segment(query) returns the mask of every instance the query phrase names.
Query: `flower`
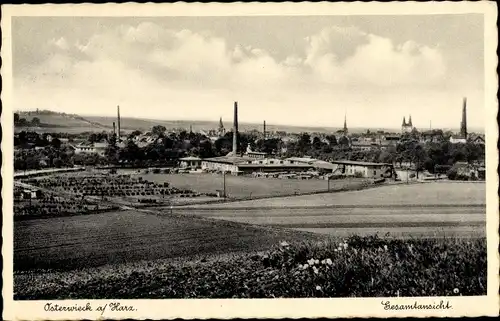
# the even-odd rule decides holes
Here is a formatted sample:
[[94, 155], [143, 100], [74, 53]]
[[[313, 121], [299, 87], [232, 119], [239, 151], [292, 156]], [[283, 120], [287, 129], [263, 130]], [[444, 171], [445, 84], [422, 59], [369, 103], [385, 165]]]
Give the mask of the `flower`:
[[326, 264], [331, 265], [333, 264], [332, 260], [329, 258], [327, 259], [326, 260]]
[[314, 273], [316, 274], [320, 273], [319, 272], [318, 268], [314, 266], [313, 269]]
[[314, 265], [315, 263], [315, 259], [312, 258], [307, 261], [309, 265]]
[[290, 244], [288, 242], [284, 241], [280, 243], [280, 246], [284, 247], [288, 247]]
[[348, 247], [348, 245], [346, 241], [343, 245], [344, 249], [347, 249]]
[[323, 263], [323, 266], [326, 262], [326, 260], [324, 258], [321, 262], [322, 265]]
[[299, 269], [303, 269], [303, 265], [301, 264], [299, 264]]
[[387, 245], [384, 245], [384, 250], [387, 251], [388, 251], [388, 249]]
[[321, 286], [317, 285], [316, 288], [317, 291], [321, 291], [322, 287], [321, 289]]
[[310, 266], [308, 264], [304, 264], [303, 267], [304, 270], [308, 268]]
[[315, 264], [319, 264], [319, 260], [317, 258], [315, 261]]
[[458, 288], [454, 288], [453, 291], [454, 294], [458, 294], [459, 293], [459, 289]]

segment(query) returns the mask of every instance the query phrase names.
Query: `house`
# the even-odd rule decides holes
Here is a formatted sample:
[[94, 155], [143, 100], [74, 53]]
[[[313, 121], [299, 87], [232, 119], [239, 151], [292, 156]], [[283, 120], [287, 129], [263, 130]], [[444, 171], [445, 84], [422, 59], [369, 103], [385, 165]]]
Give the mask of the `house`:
[[465, 137], [458, 135], [454, 135], [450, 136], [450, 143], [454, 144], [463, 143], [463, 144], [467, 143], [467, 139]]
[[181, 168], [188, 168], [195, 169], [203, 167], [201, 165], [202, 161], [201, 158], [197, 157], [189, 156], [191, 157], [187, 157], [181, 158], [179, 159]]
[[485, 143], [485, 138], [479, 135], [470, 135], [469, 139], [467, 140], [471, 143], [477, 145], [484, 145]]
[[333, 173], [349, 176], [359, 176], [367, 178], [382, 178], [380, 177], [389, 178], [394, 177], [394, 168], [392, 164], [384, 163], [378, 163], [357, 161], [341, 160], [336, 161], [332, 161], [331, 164], [337, 165], [337, 169]]
[[83, 142], [75, 146], [73, 146], [75, 150], [75, 154], [97, 154], [101, 156], [104, 156], [109, 143], [105, 142], [99, 142], [91, 143], [87, 142]]

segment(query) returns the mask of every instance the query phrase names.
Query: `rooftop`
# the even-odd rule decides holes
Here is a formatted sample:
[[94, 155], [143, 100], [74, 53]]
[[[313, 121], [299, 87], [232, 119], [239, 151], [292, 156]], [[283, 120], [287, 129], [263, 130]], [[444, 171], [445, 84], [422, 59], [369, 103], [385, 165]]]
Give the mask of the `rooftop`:
[[368, 166], [392, 166], [391, 164], [387, 163], [383, 163], [367, 162], [359, 161], [341, 160], [336, 160], [331, 162], [334, 164], [342, 164], [349, 165]]
[[232, 164], [236, 164], [234, 165], [241, 164], [248, 164], [249, 161], [253, 161], [255, 159], [254, 158], [242, 156], [219, 156], [221, 157], [216, 157], [204, 159], [204, 161], [214, 162]]

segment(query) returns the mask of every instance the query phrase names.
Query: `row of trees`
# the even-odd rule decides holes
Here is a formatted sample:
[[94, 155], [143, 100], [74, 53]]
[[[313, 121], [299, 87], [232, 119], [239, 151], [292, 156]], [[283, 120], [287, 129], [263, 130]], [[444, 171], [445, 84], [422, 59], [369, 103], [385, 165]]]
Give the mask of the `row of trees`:
[[[84, 165], [129, 164], [140, 166], [151, 164], [171, 164], [181, 157], [189, 155], [205, 158], [226, 155], [232, 151], [233, 133], [229, 132], [213, 142], [202, 134], [183, 131], [176, 133], [167, 133], [164, 126], [154, 126], [150, 134], [154, 142], [141, 148], [135, 139], [143, 133], [134, 130], [127, 138], [123, 145], [117, 143], [116, 137], [104, 133], [93, 133], [88, 135], [88, 142], [107, 140], [109, 144], [104, 156], [84, 154], [75, 155], [74, 150], [66, 145], [62, 145], [58, 138], [54, 137], [49, 141], [47, 133], [42, 135], [31, 132], [21, 132], [15, 139], [15, 145], [22, 147], [28, 143], [40, 147], [45, 147], [41, 150], [26, 150], [16, 153], [15, 162], [15, 169], [34, 169], [44, 167], [51, 167], [70, 166], [74, 164]], [[349, 146], [349, 140], [345, 137], [337, 138], [333, 135], [326, 136], [323, 140], [318, 137], [311, 138], [307, 133], [301, 134], [296, 141], [286, 142], [280, 138], [258, 139], [256, 133], [238, 133], [238, 153], [244, 153], [249, 145], [253, 150], [286, 157], [301, 156], [308, 155], [312, 157], [324, 160], [338, 160], [342, 159], [375, 162], [394, 163], [398, 165], [409, 164], [415, 167], [420, 171], [425, 169], [432, 173], [438, 165], [452, 165], [459, 161], [471, 162], [484, 160], [484, 146], [472, 144], [451, 144], [445, 139], [427, 143], [420, 143], [410, 135], [395, 145], [382, 150], [378, 149], [368, 150], [352, 150]]]

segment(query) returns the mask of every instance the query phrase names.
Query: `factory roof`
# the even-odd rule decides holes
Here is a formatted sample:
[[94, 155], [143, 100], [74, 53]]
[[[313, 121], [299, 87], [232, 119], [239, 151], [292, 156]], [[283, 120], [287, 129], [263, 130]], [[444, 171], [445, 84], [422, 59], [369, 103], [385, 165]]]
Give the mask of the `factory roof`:
[[239, 165], [240, 167], [245, 168], [250, 168], [257, 167], [262, 168], [260, 167], [269, 168], [311, 168], [314, 166], [307, 164], [257, 164], [254, 163], [250, 164], [243, 164]]
[[178, 159], [181, 161], [193, 161], [200, 160], [202, 159], [198, 157], [188, 156], [189, 157], [185, 157]]
[[205, 161], [221, 163], [232, 164], [236, 165], [241, 164], [247, 164], [251, 161], [255, 159], [254, 158], [242, 156], [223, 156], [219, 157], [215, 157], [211, 158], [203, 159]]
[[367, 162], [359, 161], [341, 160], [335, 160], [331, 162], [334, 164], [355, 165], [360, 166], [392, 166], [391, 164], [387, 163], [383, 163]]

